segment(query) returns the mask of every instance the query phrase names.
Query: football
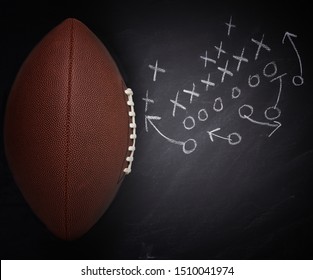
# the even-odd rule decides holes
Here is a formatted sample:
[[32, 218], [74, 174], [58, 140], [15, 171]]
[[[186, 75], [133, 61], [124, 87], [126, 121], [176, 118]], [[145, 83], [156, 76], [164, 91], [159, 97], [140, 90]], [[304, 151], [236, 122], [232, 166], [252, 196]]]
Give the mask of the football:
[[70, 18], [65, 20], [49, 32], [34, 48], [20, 68], [12, 87], [7, 102], [4, 125], [4, 138], [6, 157], [14, 179], [31, 209], [54, 235], [64, 240], [73, 240], [81, 237], [98, 221], [112, 202], [126, 174], [130, 174], [135, 150], [136, 129], [134, 105], [131, 89], [126, 86], [115, 62], [103, 43], [83, 23], [76, 19]]

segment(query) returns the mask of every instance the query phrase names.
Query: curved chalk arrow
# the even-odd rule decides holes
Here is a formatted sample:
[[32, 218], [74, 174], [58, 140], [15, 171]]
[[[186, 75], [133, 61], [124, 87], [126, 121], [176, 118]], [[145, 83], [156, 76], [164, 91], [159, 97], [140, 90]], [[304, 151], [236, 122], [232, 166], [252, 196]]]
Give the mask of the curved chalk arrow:
[[[280, 126], [281, 128], [281, 123], [277, 121], [274, 121], [274, 123], [263, 122], [255, 120], [249, 117], [253, 114], [253, 108], [251, 105], [245, 104], [238, 109], [238, 111], [240, 118], [245, 119], [246, 119], [251, 122], [255, 124], [260, 125], [272, 127], [276, 128], [267, 136], [270, 137]], [[242, 111], [245, 107], [246, 111], [248, 109], [251, 111], [247, 114], [248, 113], [243, 113]], [[267, 109], [273, 108], [275, 107], [270, 107]]]
[[255, 124], [268, 126], [270, 127], [274, 127], [275, 129], [267, 136], [270, 137], [271, 137], [273, 133], [281, 127], [281, 123], [277, 121], [274, 121], [273, 125], [272, 123], [270, 123], [257, 121], [247, 116], [244, 117], [244, 118]]
[[[153, 128], [165, 139], [169, 142], [177, 145], [181, 145], [183, 147], [183, 151], [185, 154], [189, 154], [193, 152], [196, 148], [197, 146], [197, 142], [193, 139], [188, 139], [185, 141], [178, 141], [170, 138], [165, 135], [157, 128], [153, 122], [153, 120], [161, 120], [161, 117], [157, 116], [151, 116], [145, 115], [145, 128], [148, 133], [148, 123], [150, 123]], [[191, 146], [193, 147], [187, 149], [186, 146], [187, 143], [192, 143], [188, 145]]]
[[[227, 137], [221, 136], [213, 132], [219, 131], [222, 128], [217, 128], [210, 131], [207, 131], [207, 132], [209, 135], [211, 141], [214, 142], [214, 140], [213, 136], [224, 140], [227, 140], [230, 145], [235, 145], [240, 143], [242, 138], [239, 134], [235, 132], [228, 135]], [[236, 141], [233, 139], [234, 137], [238, 139]]]
[[[288, 38], [293, 48], [296, 53], [298, 59], [300, 71], [300, 76], [294, 76], [293, 80], [293, 84], [296, 86], [299, 86], [303, 84], [302, 69], [302, 63], [301, 58], [298, 51], [292, 38], [297, 38], [297, 35], [289, 32], [285, 32], [285, 33], [282, 40], [282, 44], [286, 43], [285, 42], [286, 37]], [[297, 82], [296, 83], [295, 78], [298, 78], [299, 80], [299, 82]]]

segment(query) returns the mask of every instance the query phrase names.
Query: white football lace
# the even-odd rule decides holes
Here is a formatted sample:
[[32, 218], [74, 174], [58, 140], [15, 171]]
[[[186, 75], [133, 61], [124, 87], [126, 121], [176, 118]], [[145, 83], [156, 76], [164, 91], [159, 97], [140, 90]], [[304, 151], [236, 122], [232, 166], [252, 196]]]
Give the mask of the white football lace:
[[132, 130], [131, 135], [130, 133], [130, 138], [132, 141], [132, 145], [128, 147], [128, 151], [132, 152], [130, 154], [126, 159], [127, 163], [128, 161], [128, 166], [124, 170], [125, 173], [128, 174], [131, 172], [132, 163], [133, 163], [135, 147], [136, 137], [136, 128], [135, 115], [133, 97], [132, 99], [133, 91], [129, 88], [128, 88], [124, 91], [128, 98], [127, 104], [130, 108], [130, 110], [128, 114], [131, 119], [131, 123], [130, 121], [129, 126]]

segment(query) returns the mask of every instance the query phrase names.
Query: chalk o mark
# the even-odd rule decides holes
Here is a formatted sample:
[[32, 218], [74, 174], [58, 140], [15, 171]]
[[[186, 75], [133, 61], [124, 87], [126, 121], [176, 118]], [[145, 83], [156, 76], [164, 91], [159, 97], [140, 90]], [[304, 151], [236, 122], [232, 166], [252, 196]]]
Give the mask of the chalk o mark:
[[[277, 73], [277, 66], [275, 62], [276, 61], [271, 61], [273, 62], [268, 62], [270, 63], [266, 64], [263, 70], [263, 74], [265, 77], [270, 78], [276, 75]], [[268, 72], [268, 68], [271, 67], [272, 67], [272, 72]]]
[[233, 87], [232, 90], [232, 99], [235, 99], [239, 97], [241, 93], [241, 89], [240, 88], [236, 86], [237, 87]]
[[[243, 119], [249, 118], [253, 113], [253, 107], [251, 105], [245, 104], [241, 106], [238, 110], [239, 116]], [[243, 110], [248, 110], [248, 113], [244, 113]]]
[[202, 108], [204, 109], [200, 109], [198, 113], [198, 117], [199, 121], [206, 121], [208, 118], [208, 114], [206, 110], [207, 109]]
[[265, 117], [269, 120], [274, 120], [280, 117], [281, 113], [281, 111], [278, 107], [274, 106], [271, 106], [266, 109], [264, 113]]
[[222, 99], [223, 98], [219, 97], [215, 99], [213, 106], [214, 111], [219, 112], [223, 110], [223, 104]]
[[292, 82], [294, 85], [295, 86], [301, 86], [304, 82], [304, 80], [302, 76], [296, 75], [298, 76], [294, 76], [292, 80]]
[[[184, 119], [183, 124], [185, 129], [190, 130], [194, 128], [195, 126], [195, 120], [192, 116], [188, 116]], [[188, 125], [187, 124], [187, 120], [190, 120], [191, 123]]]
[[228, 143], [231, 145], [236, 145], [240, 143], [242, 139], [241, 135], [235, 132], [228, 135]]
[[[260, 82], [260, 78], [259, 74], [254, 74], [256, 75], [249, 75], [248, 82], [249, 86], [253, 88], [258, 86]], [[256, 80], [256, 82], [252, 83], [253, 80]]]
[[[193, 152], [193, 150], [194, 152], [197, 146], [197, 142], [193, 139], [189, 139], [187, 140], [183, 143], [183, 151], [185, 154], [189, 154]], [[189, 143], [188, 146], [190, 146], [190, 145], [191, 144], [191, 146], [192, 147], [186, 148], [188, 142]]]

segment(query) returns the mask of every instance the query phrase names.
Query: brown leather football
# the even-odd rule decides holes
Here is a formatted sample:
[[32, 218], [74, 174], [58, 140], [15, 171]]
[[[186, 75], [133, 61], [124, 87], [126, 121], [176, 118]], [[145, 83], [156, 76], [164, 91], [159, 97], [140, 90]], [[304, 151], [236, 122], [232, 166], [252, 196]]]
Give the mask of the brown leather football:
[[135, 147], [136, 129], [134, 107], [131, 89], [127, 89], [116, 65], [106, 48], [96, 36], [80, 21], [71, 18], [65, 20], [46, 35], [30, 54], [19, 70], [8, 99], [4, 125], [5, 149], [9, 165], [15, 180], [29, 205], [52, 233], [62, 239], [71, 240], [81, 237], [98, 221], [113, 200], [125, 175], [130, 172]]

